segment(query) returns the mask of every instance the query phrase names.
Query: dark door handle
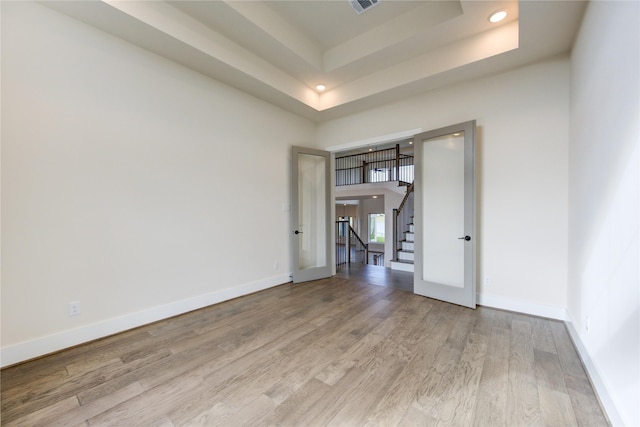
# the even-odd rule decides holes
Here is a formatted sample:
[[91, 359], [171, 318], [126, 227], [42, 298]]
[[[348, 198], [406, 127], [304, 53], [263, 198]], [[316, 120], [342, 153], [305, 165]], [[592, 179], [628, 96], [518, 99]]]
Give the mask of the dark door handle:
[[461, 240], [470, 241], [471, 239], [471, 237], [467, 235], [468, 236], [461, 237], [457, 239]]
[[302, 234], [302, 232], [297, 230], [295, 230], [294, 233], [294, 234], [298, 235], [296, 234]]

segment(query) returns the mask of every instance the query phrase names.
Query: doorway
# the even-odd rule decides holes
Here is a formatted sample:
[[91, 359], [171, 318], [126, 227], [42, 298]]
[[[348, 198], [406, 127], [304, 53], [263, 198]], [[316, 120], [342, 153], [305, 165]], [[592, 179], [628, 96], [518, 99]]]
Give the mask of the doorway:
[[[415, 235], [413, 290], [417, 294], [473, 308], [476, 304], [475, 256], [476, 252], [475, 219], [475, 121], [470, 121], [414, 135], [411, 142], [415, 149], [414, 181], [411, 186], [415, 192], [415, 212], [413, 217], [411, 233]], [[368, 212], [367, 217], [367, 239], [388, 241], [388, 226], [383, 233], [376, 226], [376, 220], [387, 212]], [[338, 170], [325, 172], [327, 163], [323, 161], [310, 168], [312, 177], [319, 182], [329, 182], [325, 174], [338, 174]], [[305, 197], [305, 191], [318, 191], [295, 182], [291, 184], [298, 194], [294, 203], [297, 207]], [[400, 169], [397, 155], [395, 162], [395, 170], [373, 170], [377, 182], [381, 172], [387, 176], [398, 175]], [[364, 162], [360, 171], [348, 172], [349, 180], [360, 175], [365, 180], [370, 174], [366, 171], [372, 168]], [[302, 235], [299, 212], [294, 212], [293, 233]], [[333, 212], [322, 219], [325, 223], [325, 229], [331, 226], [326, 217], [337, 217], [335, 209], [336, 197], [329, 201]], [[294, 253], [299, 258], [305, 236], [294, 240]], [[326, 240], [321, 246], [324, 251], [327, 245], [336, 244], [328, 233], [324, 233]], [[294, 172], [302, 167], [294, 152]], [[380, 185], [376, 182], [361, 182], [356, 185]], [[328, 200], [326, 189], [319, 199]], [[390, 161], [386, 159], [376, 160], [376, 165]], [[313, 246], [316, 242], [312, 239], [306, 243]], [[320, 254], [320, 246], [316, 246], [316, 254]], [[324, 170], [323, 175], [319, 173], [320, 168]], [[325, 265], [327, 260], [320, 258]]]

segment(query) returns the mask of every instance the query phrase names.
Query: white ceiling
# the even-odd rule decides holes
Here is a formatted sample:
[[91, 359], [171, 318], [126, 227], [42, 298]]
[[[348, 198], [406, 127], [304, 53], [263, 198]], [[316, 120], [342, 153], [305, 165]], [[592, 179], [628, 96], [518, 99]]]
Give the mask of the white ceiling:
[[[521, 66], [570, 50], [581, 20], [585, 5], [584, 1], [486, 1], [382, 0], [375, 6], [358, 16], [346, 0], [226, 1], [136, 1], [89, 1], [47, 1], [43, 4], [283, 108], [316, 121], [320, 121], [359, 111], [446, 85]], [[487, 19], [490, 13], [503, 8], [510, 13], [505, 21], [492, 25]], [[328, 87], [319, 94], [314, 87], [321, 82]]]

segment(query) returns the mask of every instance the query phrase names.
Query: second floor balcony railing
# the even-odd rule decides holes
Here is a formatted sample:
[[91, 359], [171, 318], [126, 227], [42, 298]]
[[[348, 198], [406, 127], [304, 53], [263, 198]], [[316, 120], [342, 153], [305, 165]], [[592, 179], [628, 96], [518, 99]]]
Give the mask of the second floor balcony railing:
[[399, 145], [394, 148], [385, 149], [364, 153], [335, 158], [336, 168], [336, 186], [350, 185], [368, 183], [396, 181], [407, 184], [413, 182], [414, 178], [414, 159], [412, 155], [400, 154]]

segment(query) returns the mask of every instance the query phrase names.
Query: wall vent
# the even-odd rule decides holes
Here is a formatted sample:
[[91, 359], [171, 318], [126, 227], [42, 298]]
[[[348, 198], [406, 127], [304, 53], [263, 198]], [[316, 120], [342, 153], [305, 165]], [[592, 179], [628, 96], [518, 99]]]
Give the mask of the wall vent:
[[360, 14], [374, 6], [380, 1], [378, 0], [349, 0], [349, 2], [354, 10], [355, 10], [357, 14]]

